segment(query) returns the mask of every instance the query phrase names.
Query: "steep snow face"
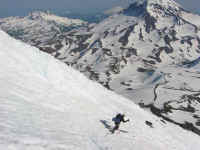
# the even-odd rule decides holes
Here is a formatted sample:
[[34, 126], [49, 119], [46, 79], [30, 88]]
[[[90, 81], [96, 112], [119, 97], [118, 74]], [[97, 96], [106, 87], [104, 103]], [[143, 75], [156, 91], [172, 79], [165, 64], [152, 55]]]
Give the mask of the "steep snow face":
[[187, 13], [183, 11], [181, 14], [181, 17], [186, 20], [186, 21], [191, 22], [198, 27], [200, 27], [200, 24], [199, 15], [195, 14], [197, 15], [187, 12]]
[[[44, 26], [40, 18], [39, 25], [32, 28], [25, 27], [26, 34], [22, 33], [23, 40], [30, 44], [34, 45], [42, 50], [51, 54], [60, 60], [84, 73], [87, 77], [100, 83], [106, 87], [130, 99], [146, 108], [150, 108], [153, 113], [192, 131], [200, 135], [200, 130], [199, 97], [200, 89], [198, 88], [199, 78], [199, 73], [198, 69], [193, 68], [194, 63], [198, 65], [200, 54], [200, 16], [196, 15], [184, 10], [181, 6], [173, 1], [167, 0], [147, 0], [143, 1], [137, 1], [119, 13], [113, 15], [98, 24], [93, 24], [71, 28], [66, 27], [55, 30], [50, 29], [46, 32], [49, 26]], [[12, 29], [18, 29], [18, 21], [13, 21]], [[3, 26], [9, 22], [5, 21], [1, 26], [5, 31], [10, 25]], [[35, 32], [35, 27], [41, 29], [40, 32]], [[196, 103], [191, 104], [191, 100]]]
[[[72, 149], [80, 150], [83, 149], [89, 150], [110, 149], [125, 149], [130, 150], [134, 149], [147, 150], [145, 149], [154, 150], [168, 149], [171, 150], [198, 150], [200, 145], [199, 137], [178, 127], [166, 122], [161, 122], [160, 119], [149, 114], [130, 101], [105, 89], [101, 86], [89, 80], [78, 72], [49, 56], [30, 46], [24, 44], [11, 38], [0, 30], [0, 63], [1, 67], [0, 74], [0, 89], [0, 141], [0, 149], [30, 150], [34, 149], [43, 150]], [[117, 112], [125, 112], [132, 122], [121, 125], [121, 129], [129, 131], [127, 133], [113, 134], [109, 134], [108, 127], [112, 126], [111, 119]]]

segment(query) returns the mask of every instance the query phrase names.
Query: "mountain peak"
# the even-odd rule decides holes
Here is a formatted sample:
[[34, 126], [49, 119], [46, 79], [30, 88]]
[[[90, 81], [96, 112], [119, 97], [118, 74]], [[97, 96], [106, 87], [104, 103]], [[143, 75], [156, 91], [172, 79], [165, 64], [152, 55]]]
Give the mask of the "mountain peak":
[[156, 4], [167, 7], [172, 7], [176, 8], [181, 6], [173, 0], [136, 0], [135, 3], [140, 4], [144, 4], [144, 3], [148, 5]]
[[41, 16], [50, 15], [50, 12], [48, 11], [33, 11], [35, 12], [31, 12], [28, 16], [28, 18], [32, 19], [33, 20], [38, 19], [42, 19], [43, 17]]
[[140, 16], [146, 14], [146, 12], [151, 13], [156, 13], [154, 12], [161, 13], [158, 11], [163, 11], [178, 12], [182, 6], [177, 3], [173, 0], [138, 0], [133, 3], [129, 5], [129, 7], [124, 10], [124, 13], [127, 15], [136, 16]]
[[78, 19], [72, 19], [65, 17], [58, 16], [48, 11], [34, 11], [36, 12], [31, 12], [28, 16], [27, 18], [33, 20], [42, 20], [49, 21], [53, 21], [57, 23], [68, 25], [74, 24], [79, 25], [86, 24], [86, 22]]

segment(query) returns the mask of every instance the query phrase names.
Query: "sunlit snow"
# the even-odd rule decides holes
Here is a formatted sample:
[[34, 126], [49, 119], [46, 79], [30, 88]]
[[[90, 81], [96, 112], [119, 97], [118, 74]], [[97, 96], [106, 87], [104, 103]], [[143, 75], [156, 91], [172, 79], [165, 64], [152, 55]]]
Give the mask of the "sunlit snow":
[[[190, 132], [169, 123], [160, 122], [160, 119], [141, 109], [130, 101], [105, 89], [100, 85], [89, 80], [83, 75], [48, 55], [42, 52], [37, 49], [20, 42], [13, 39], [3, 32], [0, 31], [0, 115], [0, 149], [3, 150], [123, 150], [198, 150], [200, 146], [200, 137]], [[110, 134], [108, 130], [103, 122], [107, 121], [107, 125], [113, 125], [111, 119], [117, 112], [127, 113], [125, 115], [132, 121], [121, 125], [121, 129], [128, 131], [128, 133], [122, 133]], [[145, 121], [152, 122], [153, 128], [146, 125]]]

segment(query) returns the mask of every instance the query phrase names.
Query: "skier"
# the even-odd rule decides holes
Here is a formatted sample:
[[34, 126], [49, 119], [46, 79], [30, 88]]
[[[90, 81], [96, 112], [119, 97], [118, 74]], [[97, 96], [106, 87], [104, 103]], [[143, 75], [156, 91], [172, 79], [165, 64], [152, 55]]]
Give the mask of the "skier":
[[111, 131], [112, 133], [116, 132], [114, 131], [119, 129], [119, 127], [120, 123], [123, 122], [124, 122], [124, 123], [129, 121], [129, 119], [127, 120], [124, 119], [125, 115], [126, 114], [122, 114], [121, 113], [117, 114], [113, 119], [112, 117], [112, 122], [113, 120], [115, 125], [114, 127]]

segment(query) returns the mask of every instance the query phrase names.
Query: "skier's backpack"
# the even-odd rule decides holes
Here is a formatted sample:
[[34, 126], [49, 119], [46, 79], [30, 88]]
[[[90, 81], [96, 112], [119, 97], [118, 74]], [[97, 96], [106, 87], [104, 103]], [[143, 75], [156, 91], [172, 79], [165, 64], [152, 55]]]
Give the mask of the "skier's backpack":
[[121, 116], [121, 114], [117, 114], [116, 117], [114, 117], [113, 116], [112, 121], [116, 123], [120, 123], [121, 121], [122, 114]]

